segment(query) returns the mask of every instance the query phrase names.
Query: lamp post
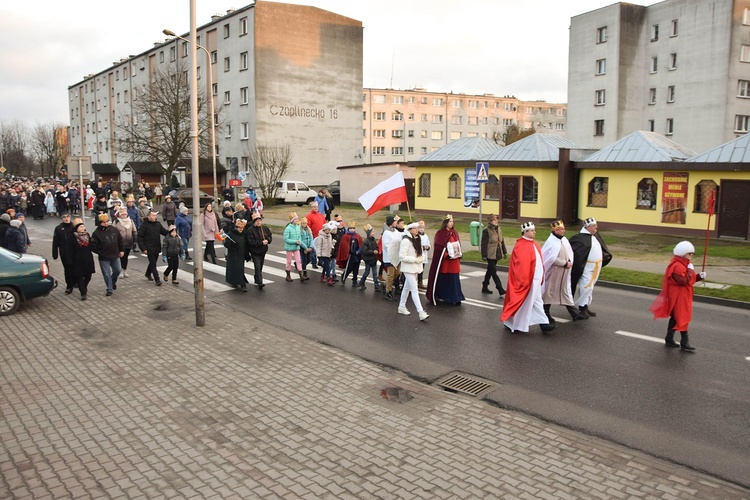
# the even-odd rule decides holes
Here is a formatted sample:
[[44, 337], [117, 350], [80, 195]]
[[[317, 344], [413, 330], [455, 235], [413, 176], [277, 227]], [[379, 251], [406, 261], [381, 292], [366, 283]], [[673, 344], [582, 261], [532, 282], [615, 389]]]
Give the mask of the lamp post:
[[[208, 110], [210, 114], [211, 140], [212, 153], [211, 151], [213, 174], [213, 188], [214, 202], [218, 203], [217, 175], [216, 162], [216, 135], [215, 112], [213, 94], [213, 86], [211, 65], [212, 65], [210, 53], [206, 47], [196, 44], [196, 47], [201, 49], [206, 53], [208, 86], [209, 90], [207, 93], [209, 104]], [[164, 29], [163, 34], [179, 39], [187, 43], [191, 42], [168, 29]]]

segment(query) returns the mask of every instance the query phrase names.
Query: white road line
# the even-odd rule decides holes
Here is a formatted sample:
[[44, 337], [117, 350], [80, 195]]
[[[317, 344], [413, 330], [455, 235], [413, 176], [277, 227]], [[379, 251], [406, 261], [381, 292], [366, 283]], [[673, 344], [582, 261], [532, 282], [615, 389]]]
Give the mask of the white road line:
[[639, 334], [625, 331], [617, 331], [613, 333], [628, 337], [644, 340], [650, 341], [658, 343], [663, 343], [665, 340], [658, 338]]
[[750, 356], [749, 356], [745, 358], [747, 361], [750, 361]]
[[[265, 279], [265, 275], [272, 275], [284, 277], [286, 272], [282, 270], [277, 270], [269, 266], [264, 266], [263, 274], [264, 276], [264, 284], [270, 284], [274, 281]], [[207, 262], [203, 261], [203, 269], [219, 275], [225, 275], [225, 267]], [[253, 272], [244, 274], [250, 283], [253, 283]], [[254, 268], [251, 263], [246, 263], [244, 268], [254, 271]], [[194, 265], [194, 262], [187, 262], [188, 265]], [[231, 288], [227, 286], [227, 288]]]
[[[204, 289], [214, 292], [222, 292], [232, 290], [234, 290], [229, 286], [212, 280], [204, 279]], [[179, 286], [186, 285], [192, 288], [194, 278], [193, 273], [179, 269], [178, 272], [178, 279], [180, 282]], [[162, 277], [164, 272], [167, 268], [167, 266], [157, 266], [157, 269]], [[165, 285], [171, 283], [170, 281], [165, 281]], [[170, 275], [170, 279], [171, 281], [171, 273]]]

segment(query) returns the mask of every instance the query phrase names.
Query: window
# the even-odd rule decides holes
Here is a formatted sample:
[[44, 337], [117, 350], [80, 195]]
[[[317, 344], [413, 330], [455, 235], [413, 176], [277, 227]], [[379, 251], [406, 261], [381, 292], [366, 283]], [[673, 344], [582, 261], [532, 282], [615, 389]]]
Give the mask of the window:
[[702, 180], [695, 186], [695, 200], [694, 211], [700, 213], [707, 213], [708, 211], [711, 193], [715, 191], [715, 204], [714, 209], [718, 208], [718, 186], [713, 180]]
[[451, 102], [451, 106], [454, 108], [462, 108], [462, 101], [460, 100], [452, 100]]
[[248, 33], [248, 22], [247, 17], [244, 17], [239, 20], [239, 26], [240, 36], [245, 35]]
[[240, 104], [243, 105], [247, 105], [248, 103], [248, 87], [243, 87], [241, 88], [240, 89]]
[[656, 196], [658, 187], [655, 181], [651, 178], [644, 178], [638, 183], [637, 192], [636, 209], [647, 210], [656, 210]]
[[376, 138], [385, 138], [385, 129], [377, 129], [373, 130], [373, 137]]
[[668, 70], [673, 70], [677, 68], [677, 53], [671, 53], [670, 55], [669, 66]]
[[671, 21], [671, 28], [670, 37], [676, 37], [678, 34], [678, 21], [679, 20], [675, 19]]
[[415, 114], [414, 113], [410, 113], [408, 116], [408, 118], [410, 121], [414, 121], [415, 117]]
[[422, 97], [420, 101], [422, 105], [423, 104], [427, 104], [428, 101], [427, 97]]
[[363, 121], [366, 121], [367, 119], [367, 112], [365, 111], [363, 111]]
[[403, 147], [392, 147], [391, 150], [391, 155], [396, 156], [401, 156], [404, 154], [403, 151]]
[[399, 139], [404, 137], [403, 134], [403, 129], [396, 129], [392, 130], [392, 138], [399, 138]]
[[182, 56], [183, 58], [188, 56], [188, 46], [187, 42], [182, 42]]
[[477, 125], [478, 123], [478, 117], [468, 117], [468, 124], [471, 125]]
[[450, 140], [456, 140], [460, 138], [461, 138], [461, 132], [459, 131], [451, 131], [450, 134]]
[[596, 61], [596, 75], [601, 75], [606, 74], [606, 59], [600, 59]]
[[588, 206], [603, 207], [607, 207], [608, 182], [608, 178], [604, 177], [595, 177], [589, 182], [588, 189]]
[[374, 120], [379, 121], [385, 121], [386, 117], [386, 113], [384, 112], [375, 112], [374, 115]]
[[659, 26], [660, 25], [656, 24], [651, 26], [651, 42], [658, 41], [659, 37]]
[[650, 73], [656, 73], [658, 70], [658, 57], [654, 56], [652, 56], [650, 62], [650, 67], [649, 69]]
[[241, 125], [241, 139], [244, 140], [248, 140], [249, 138], [249, 123], [247, 122], [242, 122]]
[[422, 138], [427, 138], [428, 136], [427, 132], [426, 130], [422, 130], [420, 136]]
[[647, 130], [651, 132], [654, 132], [655, 130], [655, 120], [651, 119], [652, 120], [648, 120], [647, 125]]
[[230, 91], [225, 91], [224, 96], [224, 102], [225, 104], [229, 104], [231, 101]]
[[451, 124], [456, 125], [461, 125], [462, 123], [462, 116], [456, 115], [455, 115], [451, 117]]
[[217, 96], [218, 94], [218, 83], [212, 83], [212, 94], [213, 96]]
[[599, 136], [604, 135], [604, 120], [595, 120], [595, 134], [593, 135]]
[[432, 131], [431, 134], [431, 139], [434, 140], [442, 140], [443, 138], [443, 131]]
[[529, 202], [536, 203], [538, 200], [538, 183], [534, 177], [530, 176], [524, 176], [522, 180], [522, 202]]
[[404, 97], [402, 96], [397, 96], [393, 95], [395, 96], [391, 96], [391, 102], [394, 104], [403, 104], [404, 102]]
[[427, 147], [421, 147], [420, 150], [421, 155], [426, 155], [427, 153]]
[[743, 97], [745, 98], [750, 97], [750, 81], [748, 80], [739, 80], [738, 83], [738, 97]]
[[597, 29], [596, 36], [596, 43], [598, 44], [607, 42], [607, 27], [605, 26]]
[[230, 71], [231, 66], [229, 57], [225, 57], [224, 60], [224, 71], [226, 72]]
[[386, 155], [385, 154], [385, 147], [383, 146], [375, 146], [377, 147], [373, 147], [373, 155], [378, 156]]
[[742, 45], [741, 47], [740, 60], [742, 62], [750, 62], [750, 45]]
[[666, 130], [665, 135], [673, 135], [674, 127], [674, 122], [673, 118], [667, 118], [666, 123]]
[[443, 102], [444, 102], [443, 98], [433, 98], [432, 101], [432, 105], [435, 106], [443, 106]]
[[675, 100], [675, 86], [668, 86], [667, 95], [667, 102], [672, 104]]
[[413, 155], [414, 153], [414, 147], [408, 147], [408, 155]]
[[595, 93], [595, 105], [604, 105], [605, 103], [605, 91], [606, 90], [602, 89], [600, 90], [596, 90]]
[[174, 47], [170, 47], [170, 61], [174, 62], [176, 58], [176, 48]]
[[403, 113], [397, 112], [399, 111], [394, 111], [391, 116], [391, 120], [394, 121], [403, 121], [404, 117]]
[[419, 179], [418, 192], [419, 197], [431, 197], [431, 173], [425, 173], [420, 175]]
[[413, 138], [414, 136], [414, 130], [408, 130], [408, 136], [409, 138]]
[[385, 104], [386, 100], [386, 96], [384, 95], [374, 95], [373, 98], [373, 103], [378, 104]]
[[459, 175], [454, 173], [449, 178], [448, 194], [448, 198], [461, 198], [461, 181]]
[[746, 115], [736, 115], [735, 120], [735, 133], [747, 133], [749, 128], [750, 122], [750, 116]]
[[227, 124], [226, 127], [226, 132], [225, 137], [227, 138], [231, 138], [232, 133], [232, 129], [231, 124]]
[[744, 10], [743, 14], [743, 18], [742, 24], [745, 25], [750, 25], [750, 8], [746, 7]]
[[473, 100], [469, 100], [469, 108], [472, 109], [478, 109], [479, 105], [479, 101]]
[[162, 63], [163, 63], [165, 59], [164, 56], [164, 51], [160, 51], [159, 54], [159, 62]]
[[427, 122], [428, 120], [428, 115], [426, 114], [421, 114], [421, 121], [423, 122]]
[[498, 179], [496, 175], [490, 174], [488, 177], [488, 181], [485, 185], [485, 195], [484, 199], [491, 200], [500, 200], [500, 184]]
[[649, 91], [649, 100], [648, 104], [652, 105], [656, 103], [656, 88], [650, 88]]
[[433, 115], [432, 123], [438, 124], [442, 124], [443, 122], [443, 115]]
[[223, 27], [223, 34], [224, 38], [228, 38], [230, 35], [230, 28], [229, 24], [225, 24]]
[[216, 64], [218, 60], [218, 53], [215, 49], [214, 51], [211, 51], [210, 58], [212, 64]]
[[240, 55], [240, 71], [247, 70], [248, 68], [248, 52], [242, 52]]

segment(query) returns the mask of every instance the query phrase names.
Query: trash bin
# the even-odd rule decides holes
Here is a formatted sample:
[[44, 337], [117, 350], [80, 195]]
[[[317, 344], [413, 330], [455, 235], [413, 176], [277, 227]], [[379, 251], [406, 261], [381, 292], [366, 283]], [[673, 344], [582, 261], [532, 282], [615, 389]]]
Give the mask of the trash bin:
[[481, 234], [485, 226], [477, 221], [472, 221], [470, 224], [469, 229], [471, 245], [475, 246], [479, 246], [481, 241]]

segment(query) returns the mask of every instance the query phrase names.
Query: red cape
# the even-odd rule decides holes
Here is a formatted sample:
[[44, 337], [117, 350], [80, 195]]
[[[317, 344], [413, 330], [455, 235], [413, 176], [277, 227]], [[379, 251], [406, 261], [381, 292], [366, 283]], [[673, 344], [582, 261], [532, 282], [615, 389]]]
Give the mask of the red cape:
[[[428, 274], [428, 282], [426, 294], [427, 299], [432, 305], [437, 305], [433, 292], [436, 286], [436, 281], [439, 277], [443, 263], [448, 260], [448, 256], [446, 248], [452, 236], [454, 241], [460, 241], [458, 233], [455, 229], [440, 229], [435, 234], [432, 247], [433, 251], [430, 268]], [[456, 259], [456, 263], [460, 266], [458, 259]]]
[[697, 279], [695, 271], [687, 268], [689, 261], [683, 257], [675, 256], [666, 269], [663, 281], [662, 290], [649, 309], [653, 314], [655, 319], [673, 316], [676, 322], [674, 331], [687, 331], [689, 323], [692, 317], [693, 292], [693, 286]]
[[363, 242], [362, 237], [356, 233], [352, 234], [348, 232], [342, 236], [339, 242], [336, 246], [336, 263], [338, 267], [342, 268], [346, 267], [349, 256], [351, 244], [351, 238], [354, 237], [358, 244], [358, 248], [361, 249]]
[[526, 299], [531, 288], [536, 268], [536, 252], [534, 248], [541, 254], [541, 249], [535, 241], [528, 240], [524, 238], [520, 238], [516, 242], [510, 257], [510, 261], [508, 273], [508, 279], [501, 318], [502, 322], [515, 314]]

